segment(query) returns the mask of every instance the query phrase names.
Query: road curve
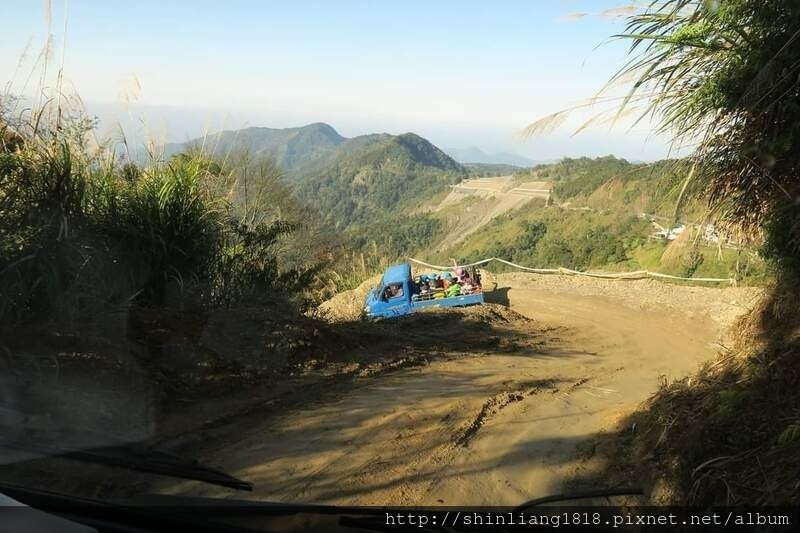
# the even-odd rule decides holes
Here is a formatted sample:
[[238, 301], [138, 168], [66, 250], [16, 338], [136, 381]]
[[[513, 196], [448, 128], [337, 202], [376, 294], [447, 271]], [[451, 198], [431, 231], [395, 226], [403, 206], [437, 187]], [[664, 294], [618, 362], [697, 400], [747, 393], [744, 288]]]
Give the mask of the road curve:
[[[444, 360], [367, 380], [364, 384], [278, 416], [262, 417], [255, 413], [226, 431], [233, 437], [201, 451], [200, 459], [255, 484], [255, 491], [245, 497], [262, 500], [367, 505], [443, 504], [447, 505], [514, 504], [561, 489], [563, 481], [579, 467], [576, 448], [597, 433], [614, 426], [616, 421], [657, 389], [660, 380], [684, 376], [713, 355], [719, 326], [702, 317], [637, 310], [602, 297], [568, 295], [512, 286], [500, 287], [494, 295], [514, 310], [534, 320], [531, 327], [547, 338], [543, 349], [520, 353], [498, 352]], [[161, 486], [161, 492], [242, 498], [223, 489], [189, 482]]]

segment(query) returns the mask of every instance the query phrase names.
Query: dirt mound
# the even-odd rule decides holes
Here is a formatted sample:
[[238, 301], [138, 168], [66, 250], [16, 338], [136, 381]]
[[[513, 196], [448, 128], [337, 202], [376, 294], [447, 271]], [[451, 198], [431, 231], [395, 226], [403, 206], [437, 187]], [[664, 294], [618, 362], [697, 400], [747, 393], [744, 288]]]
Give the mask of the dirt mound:
[[732, 287], [692, 286], [673, 284], [650, 279], [638, 280], [612, 280], [573, 276], [543, 275], [523, 273], [498, 274], [497, 279], [500, 286], [505, 287], [511, 286], [519, 288], [539, 289], [560, 294], [606, 298], [635, 309], [687, 314], [691, 316], [704, 316], [712, 319], [722, 327], [726, 327], [749, 310], [763, 294], [763, 289], [755, 287]]
[[337, 294], [330, 299], [322, 303], [317, 309], [322, 318], [330, 322], [342, 322], [358, 320], [362, 312], [365, 299], [367, 295], [377, 284], [382, 276], [378, 275], [368, 279], [356, 288], [352, 290], [342, 292]]
[[323, 333], [328, 345], [341, 347], [337, 355], [327, 361], [356, 361], [363, 363], [375, 360], [406, 356], [421, 355], [427, 357], [445, 356], [489, 350], [496, 351], [537, 350], [542, 340], [535, 331], [533, 321], [501, 305], [487, 304], [464, 308], [431, 308], [389, 320], [340, 322], [329, 327]]

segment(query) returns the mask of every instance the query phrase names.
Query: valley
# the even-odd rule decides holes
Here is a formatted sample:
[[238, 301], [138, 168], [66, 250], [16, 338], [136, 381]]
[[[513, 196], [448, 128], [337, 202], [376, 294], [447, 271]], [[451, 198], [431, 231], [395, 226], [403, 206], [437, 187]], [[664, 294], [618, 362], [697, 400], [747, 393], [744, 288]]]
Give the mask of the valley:
[[0, 42], [0, 501], [22, 513], [0, 519], [0, 531], [43, 530], [42, 523], [75, 525], [50, 530], [145, 530], [406, 531], [391, 515], [426, 505], [444, 519], [423, 530], [465, 530], [506, 523], [457, 520], [502, 506], [560, 518], [545, 525], [603, 529], [599, 512], [664, 524], [664, 514], [742, 514], [793, 511], [757, 527], [800, 521], [800, 313], [800, 3], [771, 0], [673, 0], [618, 6], [603, 2], [428, 2], [421, 6], [379, 2], [138, 2], [134, 5], [47, 0], [2, 5], [8, 28]]
[[[400, 135], [372, 134], [347, 139], [327, 124], [317, 123], [290, 129], [252, 128], [218, 133], [179, 145], [169, 145], [166, 153], [195, 149], [222, 160], [274, 161], [275, 172], [267, 185], [256, 171], [237, 176], [235, 202], [241, 202], [242, 182], [252, 190], [270, 189], [259, 202], [268, 207], [272, 196], [292, 197], [298, 207], [281, 212], [304, 229], [305, 239], [321, 250], [338, 250], [339, 259], [332, 266], [340, 289], [352, 288], [375, 272], [410, 255], [434, 263], [468, 262], [494, 256], [535, 268], [558, 268], [617, 272], [647, 270], [686, 277], [734, 278], [743, 283], [761, 283], [768, 273], [754, 246], [720, 247], [705, 241], [702, 234], [712, 221], [702, 203], [695, 199], [683, 203], [677, 219], [675, 209], [687, 168], [679, 159], [637, 164], [613, 157], [569, 159], [512, 170], [485, 164], [461, 165], [423, 137], [410, 133]], [[650, 217], [670, 226], [683, 223], [692, 227], [677, 240], [655, 239]]]

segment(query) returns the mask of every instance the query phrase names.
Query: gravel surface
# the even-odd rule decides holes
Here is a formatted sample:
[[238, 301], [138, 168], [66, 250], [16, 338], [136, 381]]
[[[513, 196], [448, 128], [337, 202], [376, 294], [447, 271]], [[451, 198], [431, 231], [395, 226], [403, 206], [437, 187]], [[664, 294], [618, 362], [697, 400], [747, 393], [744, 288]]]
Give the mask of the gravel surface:
[[650, 279], [642, 280], [609, 280], [585, 277], [556, 275], [545, 275], [526, 273], [510, 273], [496, 275], [499, 286], [536, 289], [565, 294], [588, 297], [602, 297], [632, 308], [654, 311], [661, 310], [675, 311], [690, 315], [706, 315], [723, 326], [732, 324], [737, 318], [752, 308], [763, 294], [763, 289], [756, 287], [703, 287], [673, 284]]

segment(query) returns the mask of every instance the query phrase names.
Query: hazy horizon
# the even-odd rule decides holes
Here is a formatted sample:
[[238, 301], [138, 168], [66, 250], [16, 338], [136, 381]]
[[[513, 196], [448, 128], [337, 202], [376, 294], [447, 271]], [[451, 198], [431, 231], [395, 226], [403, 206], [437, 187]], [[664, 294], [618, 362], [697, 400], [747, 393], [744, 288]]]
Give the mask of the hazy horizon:
[[509, 152], [535, 160], [551, 160], [565, 157], [614, 155], [628, 159], [649, 161], [669, 156], [670, 144], [645, 121], [630, 132], [626, 126], [591, 128], [574, 137], [572, 133], [593, 111], [578, 114], [550, 134], [523, 140], [517, 134], [532, 121], [592, 97], [625, 61], [626, 45], [619, 42], [602, 43], [622, 28], [629, 10], [609, 1], [506, 2], [492, 7], [476, 2], [409, 3], [401, 8], [349, 0], [335, 3], [304, 1], [290, 5], [241, 1], [228, 3], [223, 9], [212, 2], [193, 2], [192, 17], [185, 17], [186, 5], [145, 1], [132, 6], [111, 6], [85, 1], [51, 2], [51, 9], [23, 1], [8, 0], [4, 11], [17, 22], [0, 43], [0, 84], [12, 93], [31, 93], [29, 75], [42, 45], [52, 35], [52, 58], [63, 58], [65, 87], [81, 95], [88, 113], [99, 117], [101, 133], [118, 131], [120, 125], [131, 143], [140, 144], [153, 137], [163, 142], [179, 142], [211, 132], [254, 126], [285, 128], [325, 121], [346, 137], [379, 132], [420, 134], [441, 148], [478, 148], [488, 153]]
[[537, 162], [558, 160], [567, 157], [597, 157], [612, 155], [634, 161], [652, 161], [672, 156], [667, 149], [657, 144], [658, 140], [642, 140], [632, 136], [622, 137], [613, 143], [602, 142], [608, 136], [601, 132], [585, 132], [573, 138], [568, 130], [526, 140], [518, 138], [519, 130], [509, 131], [501, 127], [487, 128], [482, 126], [480, 136], [475, 136], [468, 130], [452, 132], [446, 124], [422, 124], [410, 128], [399, 122], [393, 123], [375, 121], [374, 125], [345, 117], [326, 120], [311, 116], [226, 109], [185, 109], [169, 106], [145, 106], [138, 104], [123, 106], [117, 103], [97, 102], [84, 102], [87, 112], [99, 119], [99, 132], [103, 138], [117, 138], [121, 127], [129, 143], [142, 147], [150, 140], [155, 140], [158, 145], [183, 142], [226, 130], [237, 130], [251, 127], [282, 128], [295, 128], [318, 122], [329, 124], [339, 133], [348, 138], [375, 133], [387, 133], [396, 135], [409, 132], [422, 136], [444, 151], [478, 148], [489, 155], [504, 152], [523, 157]]

